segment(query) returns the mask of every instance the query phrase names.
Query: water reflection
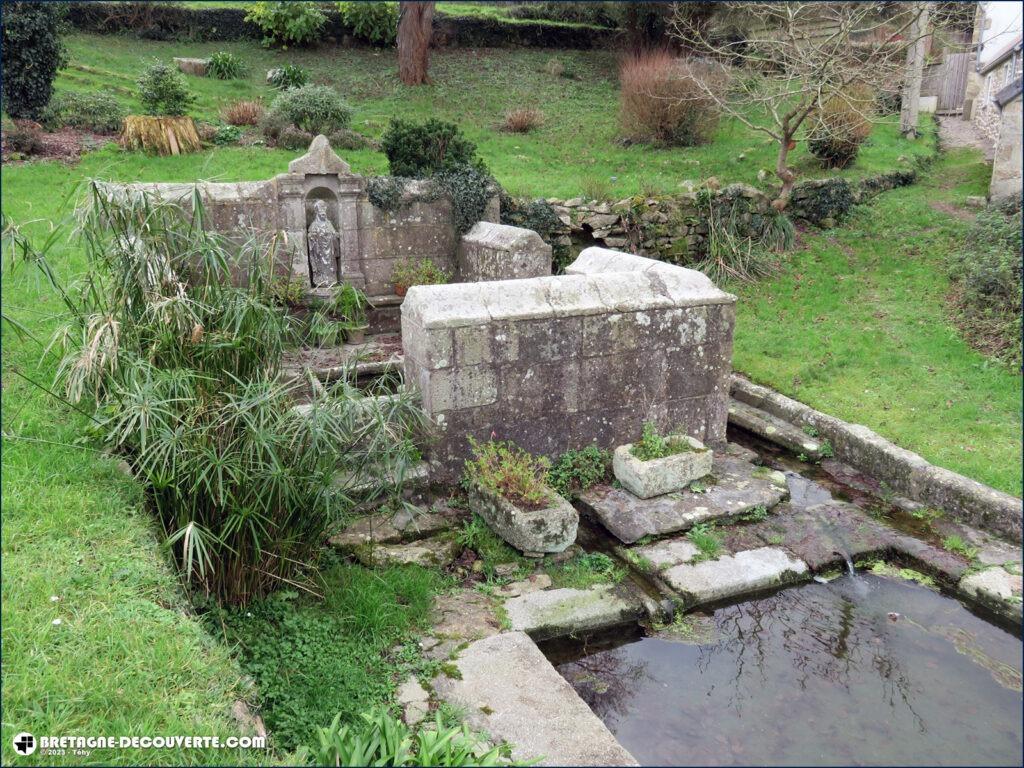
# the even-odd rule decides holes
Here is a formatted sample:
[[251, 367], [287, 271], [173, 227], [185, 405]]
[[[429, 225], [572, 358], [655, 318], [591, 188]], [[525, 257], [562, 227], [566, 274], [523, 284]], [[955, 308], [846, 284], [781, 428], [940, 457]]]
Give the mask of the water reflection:
[[716, 640], [705, 645], [691, 645], [650, 638], [586, 656], [559, 669], [639, 761], [684, 764], [805, 763], [820, 764], [1021, 764], [1021, 700], [1020, 691], [1021, 645], [1014, 637], [968, 613], [960, 604], [928, 590], [871, 576], [814, 584], [715, 612]]

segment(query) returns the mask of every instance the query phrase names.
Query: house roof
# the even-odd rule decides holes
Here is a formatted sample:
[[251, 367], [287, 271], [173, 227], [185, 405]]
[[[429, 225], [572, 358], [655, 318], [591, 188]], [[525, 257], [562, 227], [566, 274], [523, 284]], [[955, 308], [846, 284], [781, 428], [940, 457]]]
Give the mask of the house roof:
[[1000, 109], [1006, 104], [1021, 95], [1022, 91], [1022, 85], [1024, 85], [1024, 79], [1018, 77], [1015, 81], [1007, 85], [995, 94], [994, 98]]
[[1024, 35], [1018, 34], [1016, 38], [1003, 49], [989, 62], [980, 69], [980, 74], [984, 75], [1006, 60], [1014, 51], [1021, 48], [1024, 40]]

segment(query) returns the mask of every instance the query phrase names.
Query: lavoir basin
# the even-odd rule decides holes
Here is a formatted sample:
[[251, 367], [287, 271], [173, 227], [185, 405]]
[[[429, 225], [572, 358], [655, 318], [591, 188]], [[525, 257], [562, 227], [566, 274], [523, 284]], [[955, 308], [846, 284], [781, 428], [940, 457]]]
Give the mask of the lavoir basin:
[[811, 583], [705, 613], [689, 614], [649, 636], [547, 648], [548, 657], [628, 751], [643, 765], [1022, 765], [1022, 645], [1018, 638], [968, 611], [961, 603], [925, 586], [868, 573], [844, 576], [827, 583]]

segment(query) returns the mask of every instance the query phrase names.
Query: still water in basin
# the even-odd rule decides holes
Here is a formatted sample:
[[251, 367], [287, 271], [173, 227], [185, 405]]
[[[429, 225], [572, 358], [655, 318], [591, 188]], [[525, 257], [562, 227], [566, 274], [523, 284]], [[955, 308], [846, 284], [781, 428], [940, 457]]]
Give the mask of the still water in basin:
[[1022, 761], [1022, 645], [1015, 637], [971, 614], [956, 601], [920, 586], [871, 575], [861, 575], [782, 591], [765, 598], [716, 610], [712, 618], [688, 618], [681, 628], [567, 660], [551, 655], [559, 670], [629, 751], [643, 764], [699, 765], [760, 764], [1020, 765]]

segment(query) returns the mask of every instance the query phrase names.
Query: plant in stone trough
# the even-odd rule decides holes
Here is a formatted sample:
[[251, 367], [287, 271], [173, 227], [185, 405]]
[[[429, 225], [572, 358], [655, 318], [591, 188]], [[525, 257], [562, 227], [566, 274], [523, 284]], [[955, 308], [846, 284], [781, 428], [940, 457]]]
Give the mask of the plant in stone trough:
[[641, 438], [633, 444], [631, 452], [634, 456], [642, 461], [648, 461], [694, 450], [687, 442], [667, 439], [659, 434], [656, 425], [652, 422], [646, 422], [643, 426]]
[[107, 447], [125, 456], [135, 475], [144, 481], [167, 545], [185, 579], [204, 593], [226, 603], [244, 603], [285, 583], [310, 589], [311, 568], [327, 527], [354, 505], [354, 486], [371, 479], [370, 496], [394, 492], [411, 460], [409, 439], [424, 423], [424, 416], [406, 391], [387, 398], [365, 396], [343, 380], [331, 391], [315, 391], [305, 413], [295, 409], [294, 391], [278, 377], [283, 349], [295, 336], [291, 320], [268, 298], [275, 245], [254, 239], [243, 245], [237, 263], [250, 265], [242, 288], [227, 280], [230, 255], [221, 239], [203, 228], [206, 216], [198, 191], [193, 194], [191, 216], [176, 205], [131, 192], [112, 192], [95, 185], [80, 213], [79, 231], [89, 267], [82, 281], [70, 289], [59, 282], [44, 255], [25, 241], [18, 243], [23, 256], [34, 261], [55, 286], [68, 319], [54, 340], [63, 353], [56, 378], [68, 402], [81, 410], [84, 403], [95, 403], [94, 430]]
[[552, 502], [552, 492], [545, 482], [550, 468], [550, 461], [544, 457], [534, 457], [510, 441], [490, 441], [481, 443], [469, 437], [473, 458], [465, 463], [464, 480], [467, 485], [475, 485], [487, 491], [501, 496], [518, 505], [533, 509], [543, 508]]

